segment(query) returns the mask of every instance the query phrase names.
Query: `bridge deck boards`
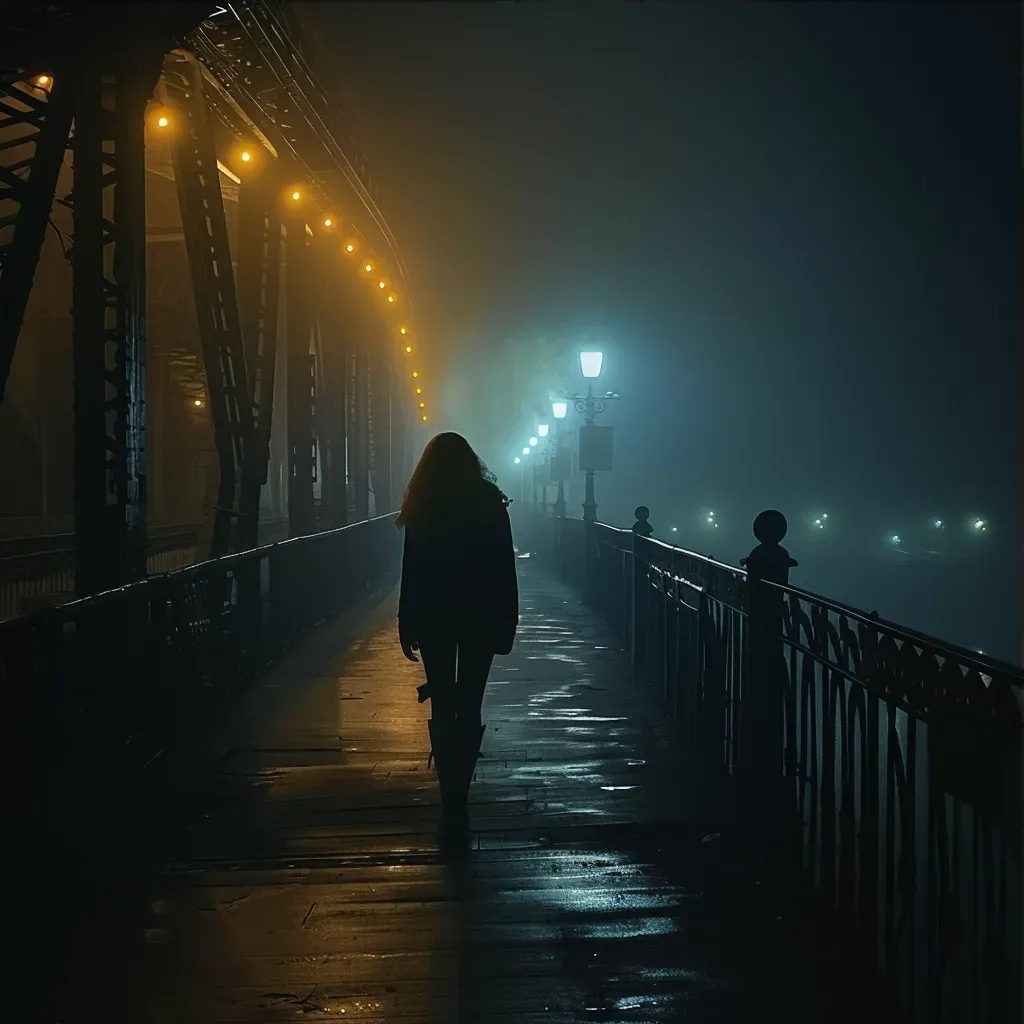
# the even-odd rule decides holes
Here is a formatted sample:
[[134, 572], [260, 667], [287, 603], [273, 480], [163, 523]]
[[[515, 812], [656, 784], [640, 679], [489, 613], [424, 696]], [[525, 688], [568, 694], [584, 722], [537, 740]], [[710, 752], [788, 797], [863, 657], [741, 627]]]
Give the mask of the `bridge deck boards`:
[[[321, 628], [241, 700], [218, 735], [180, 756], [170, 769], [176, 785], [159, 789], [160, 858], [144, 889], [83, 928], [66, 997], [74, 1021], [85, 1006], [108, 1008], [107, 1019], [198, 1022], [357, 1020], [366, 1022], [759, 1021], [779, 1010], [793, 1022], [845, 1016], [826, 997], [830, 979], [810, 957], [802, 927], [730, 846], [688, 820], [687, 782], [652, 694], [631, 679], [628, 663], [582, 605], [567, 591], [524, 562], [522, 634], [511, 657], [497, 660], [486, 696], [484, 753], [471, 792], [471, 843], [462, 859], [438, 842], [438, 786], [427, 766], [427, 707], [414, 701], [421, 668], [402, 659], [393, 624], [393, 596], [364, 619], [362, 639], [347, 643], [344, 623]], [[853, 1016], [849, 989], [835, 1002]]]

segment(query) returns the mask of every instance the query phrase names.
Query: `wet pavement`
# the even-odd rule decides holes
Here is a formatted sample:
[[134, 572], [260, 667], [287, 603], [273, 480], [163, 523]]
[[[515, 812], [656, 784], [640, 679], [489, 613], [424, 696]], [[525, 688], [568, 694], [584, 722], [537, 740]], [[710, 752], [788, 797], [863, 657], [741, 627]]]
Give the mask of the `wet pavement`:
[[693, 821], [690, 785], [652, 694], [631, 679], [628, 661], [570, 592], [521, 559], [522, 627], [512, 656], [496, 660], [485, 699], [483, 753], [471, 791], [469, 835], [452, 837], [439, 828], [439, 793], [428, 763], [427, 706], [415, 702], [421, 667], [404, 661], [397, 642], [393, 595], [362, 618], [324, 625], [241, 699], [216, 734], [165, 759], [150, 787], [150, 817], [156, 829], [154, 867], [141, 882], [129, 882], [77, 931], [54, 1019], [207, 1022], [357, 1021], [414, 1023], [752, 1021], [782, 1013], [789, 1021], [852, 1019], [872, 1010], [850, 978], [820, 955], [823, 943], [714, 823]]

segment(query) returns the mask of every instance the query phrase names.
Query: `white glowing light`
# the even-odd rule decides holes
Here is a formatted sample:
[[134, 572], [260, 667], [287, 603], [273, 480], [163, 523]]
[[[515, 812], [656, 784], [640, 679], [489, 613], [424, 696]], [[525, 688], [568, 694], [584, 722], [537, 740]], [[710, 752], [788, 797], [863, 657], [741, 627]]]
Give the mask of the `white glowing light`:
[[537, 430], [538, 436], [541, 438], [546, 438], [549, 433], [549, 424], [539, 424]]
[[531, 449], [528, 447], [524, 447], [522, 450], [522, 454], [523, 456], [527, 456], [531, 453]]
[[520, 456], [516, 456], [514, 459], [514, 464], [518, 465], [520, 464], [522, 460]]
[[580, 360], [581, 372], [584, 378], [591, 379], [599, 377], [602, 369], [603, 359], [603, 353], [598, 351], [580, 352]]
[[529, 444], [532, 448], [539, 444], [539, 439], [535, 436], [531, 436], [529, 440]]
[[552, 411], [554, 418], [560, 420], [566, 418], [568, 407], [568, 403], [565, 401], [554, 401], [552, 404]]

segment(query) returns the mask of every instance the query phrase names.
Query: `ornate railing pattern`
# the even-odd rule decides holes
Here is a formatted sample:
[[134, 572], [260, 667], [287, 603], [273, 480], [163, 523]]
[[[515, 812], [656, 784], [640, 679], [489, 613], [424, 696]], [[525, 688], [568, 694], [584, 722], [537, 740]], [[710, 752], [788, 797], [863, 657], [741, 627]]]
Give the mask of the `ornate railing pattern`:
[[627, 530], [537, 515], [525, 533], [537, 554], [555, 566], [566, 581], [582, 586], [631, 655], [641, 678], [660, 689], [700, 786], [705, 809], [738, 816], [778, 839], [777, 850], [819, 894], [823, 908], [853, 932], [911, 1022], [1014, 1024], [1021, 1019], [1022, 804], [1024, 676], [1022, 671], [796, 588], [748, 578], [745, 571]]

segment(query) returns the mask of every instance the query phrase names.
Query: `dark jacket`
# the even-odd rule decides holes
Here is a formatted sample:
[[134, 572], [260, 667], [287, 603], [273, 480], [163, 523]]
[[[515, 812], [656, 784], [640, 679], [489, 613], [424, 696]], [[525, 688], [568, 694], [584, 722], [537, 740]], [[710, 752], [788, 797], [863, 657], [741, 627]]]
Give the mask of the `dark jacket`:
[[399, 630], [403, 642], [416, 643], [431, 633], [455, 630], [491, 636], [496, 653], [507, 653], [511, 648], [518, 619], [518, 589], [512, 533], [505, 500], [496, 487], [486, 483], [477, 502], [438, 514], [435, 522], [406, 526], [399, 608]]

